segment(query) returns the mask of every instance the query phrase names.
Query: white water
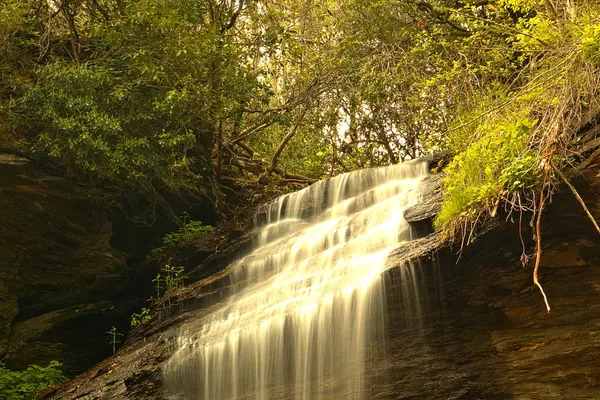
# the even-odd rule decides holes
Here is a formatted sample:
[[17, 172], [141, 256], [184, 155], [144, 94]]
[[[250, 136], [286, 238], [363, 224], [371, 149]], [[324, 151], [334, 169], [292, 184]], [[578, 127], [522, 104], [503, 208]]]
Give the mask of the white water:
[[427, 173], [427, 163], [406, 163], [387, 167], [357, 171], [316, 183], [304, 190], [281, 197], [271, 204], [267, 213], [267, 223], [261, 229], [255, 250], [232, 266], [232, 282], [237, 292], [222, 303], [217, 310], [200, 320], [181, 329], [175, 351], [164, 369], [164, 381], [167, 389], [189, 400], [278, 399], [365, 399], [364, 374], [368, 346], [382, 344], [384, 318], [383, 273], [387, 256], [399, 243], [410, 240], [410, 229], [403, 217], [403, 210], [417, 202], [417, 185]]

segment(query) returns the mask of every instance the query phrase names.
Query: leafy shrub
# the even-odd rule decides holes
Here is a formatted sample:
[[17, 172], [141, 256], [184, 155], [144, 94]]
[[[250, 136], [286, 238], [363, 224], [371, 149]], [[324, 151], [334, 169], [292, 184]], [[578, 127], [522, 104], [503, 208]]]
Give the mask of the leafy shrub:
[[176, 232], [167, 234], [163, 238], [164, 245], [168, 248], [172, 248], [177, 247], [181, 243], [195, 238], [206, 232], [212, 232], [214, 228], [211, 226], [207, 226], [203, 225], [201, 221], [191, 221], [186, 223]]
[[[149, 186], [153, 180], [172, 182], [177, 179], [190, 177], [189, 165], [191, 161], [186, 155], [187, 151], [195, 145], [195, 136], [190, 130], [173, 128], [157, 122], [166, 119], [162, 110], [156, 105], [150, 110], [129, 110], [127, 93], [132, 96], [131, 90], [115, 72], [109, 68], [95, 65], [72, 65], [61, 61], [41, 67], [37, 71], [39, 80], [27, 92], [20, 102], [21, 114], [32, 119], [31, 123], [39, 133], [32, 139], [33, 149], [37, 154], [46, 156], [60, 163], [72, 174], [92, 180], [110, 180], [134, 187]], [[151, 129], [139, 129], [150, 121], [156, 122]]]
[[474, 141], [466, 150], [457, 155], [445, 170], [446, 174], [444, 197], [441, 211], [435, 221], [436, 228], [451, 230], [459, 223], [476, 218], [481, 211], [491, 208], [497, 199], [510, 193], [531, 187], [539, 181], [540, 175], [538, 168], [539, 160], [537, 153], [529, 149], [528, 140], [535, 123], [527, 118], [521, 118], [495, 128], [488, 125], [481, 126], [479, 140]]
[[188, 214], [184, 213], [182, 217], [179, 218], [180, 228], [175, 232], [169, 233], [163, 236], [163, 246], [162, 246], [151, 251], [151, 256], [156, 257], [168, 251], [176, 248], [182, 243], [198, 237], [205, 233], [214, 231], [214, 227], [209, 225], [205, 225], [200, 221], [191, 221]]
[[13, 371], [6, 368], [0, 364], [0, 398], [7, 400], [18, 400], [28, 398], [48, 387], [66, 380], [66, 378], [62, 373], [61, 368], [62, 364], [57, 361], [51, 361], [47, 367], [41, 367], [37, 365], [30, 365], [27, 369], [20, 371]]

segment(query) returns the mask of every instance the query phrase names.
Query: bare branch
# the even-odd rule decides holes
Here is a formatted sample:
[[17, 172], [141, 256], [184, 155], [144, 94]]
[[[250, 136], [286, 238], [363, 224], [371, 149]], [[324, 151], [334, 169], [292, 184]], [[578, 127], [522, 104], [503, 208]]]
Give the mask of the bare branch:
[[280, 156], [286, 146], [296, 133], [299, 126], [307, 112], [308, 108], [307, 106], [302, 112], [300, 116], [293, 127], [280, 143], [273, 156], [271, 163], [271, 165], [267, 171], [267, 176], [271, 174], [277, 165]]
[[583, 200], [575, 188], [567, 179], [562, 173], [556, 166], [552, 165], [552, 167], [557, 174], [570, 189], [575, 197], [581, 205], [590, 220], [598, 232], [600, 233], [600, 228], [596, 221]]

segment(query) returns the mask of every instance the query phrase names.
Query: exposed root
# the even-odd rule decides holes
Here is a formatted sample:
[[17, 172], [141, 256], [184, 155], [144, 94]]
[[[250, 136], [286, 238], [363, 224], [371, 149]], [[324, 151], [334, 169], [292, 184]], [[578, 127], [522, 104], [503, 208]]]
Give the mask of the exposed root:
[[600, 233], [600, 228], [583, 200], [573, 185], [568, 181], [564, 175], [556, 166], [552, 165], [552, 167], [557, 174], [562, 180], [571, 190], [573, 194], [578, 201], [581, 205], [590, 220], [593, 224], [597, 231]]
[[519, 206], [521, 207], [519, 210], [519, 221], [518, 228], [519, 236], [522, 248], [522, 251], [520, 259], [522, 267], [523, 266], [525, 266], [528, 262], [530, 258], [527, 254], [526, 251], [526, 247], [523, 238], [522, 230], [522, 226], [523, 208], [522, 208], [520, 196], [518, 196]]
[[550, 307], [548, 302], [547, 297], [538, 279], [538, 273], [541, 257], [541, 228], [540, 230], [542, 212], [546, 198], [544, 194], [545, 184], [540, 191], [540, 200], [537, 212], [536, 227], [536, 256], [534, 269], [533, 274], [533, 282], [539, 289], [542, 293], [547, 310], [548, 314], [550, 311]]

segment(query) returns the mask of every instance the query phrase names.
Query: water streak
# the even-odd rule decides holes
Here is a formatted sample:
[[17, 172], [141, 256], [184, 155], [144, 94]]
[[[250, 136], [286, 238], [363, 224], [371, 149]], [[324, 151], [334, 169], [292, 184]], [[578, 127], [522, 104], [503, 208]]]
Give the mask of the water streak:
[[365, 399], [364, 374], [367, 347], [383, 341], [384, 305], [382, 273], [388, 253], [401, 242], [410, 240], [410, 228], [403, 216], [403, 210], [417, 202], [417, 185], [427, 173], [427, 164], [414, 162], [387, 167], [357, 171], [316, 183], [301, 191], [280, 197], [268, 207], [265, 224], [260, 228], [256, 250], [232, 265], [231, 277], [236, 293], [222, 303], [217, 310], [198, 321], [182, 328], [175, 351], [164, 369], [164, 380], [168, 389], [188, 399], [200, 400], [267, 399]]

